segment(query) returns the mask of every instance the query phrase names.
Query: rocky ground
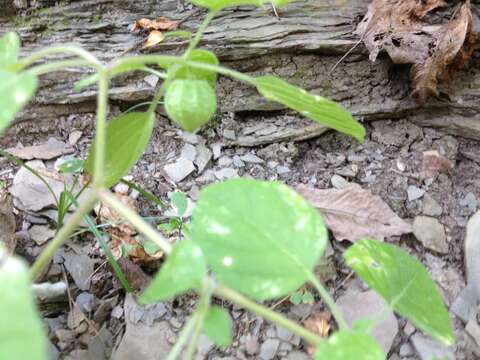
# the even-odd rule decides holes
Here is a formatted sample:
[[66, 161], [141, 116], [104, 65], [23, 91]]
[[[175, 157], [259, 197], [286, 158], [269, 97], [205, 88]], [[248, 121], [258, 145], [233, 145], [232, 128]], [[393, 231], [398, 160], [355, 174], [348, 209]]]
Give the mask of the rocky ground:
[[[304, 121], [291, 114], [281, 114], [264, 122], [259, 115], [243, 117], [237, 114], [226, 115], [196, 135], [183, 133], [160, 116], [152, 141], [141, 161], [133, 169], [129, 178], [167, 202], [169, 191], [178, 190], [185, 192], [194, 204], [200, 188], [207, 184], [238, 176], [282, 181], [292, 186], [305, 184], [318, 188], [344, 188], [355, 183], [381, 197], [397, 215], [413, 226], [413, 234], [389, 237], [385, 240], [401, 246], [423, 262], [439, 286], [452, 316], [458, 341], [453, 348], [445, 348], [429, 340], [406, 321], [389, 312], [374, 334], [392, 360], [441, 358], [456, 359], [476, 359], [480, 354], [480, 328], [476, 321], [465, 316], [466, 311], [475, 305], [462, 298], [464, 304], [453, 306], [465, 286], [463, 245], [467, 220], [477, 210], [480, 193], [478, 142], [448, 135], [430, 128], [422, 128], [406, 120], [366, 123], [367, 135], [365, 144], [361, 145], [348, 137], [331, 132], [304, 142], [276, 142], [248, 147], [233, 145], [247, 135], [253, 143], [256, 137], [280, 132], [292, 121]], [[40, 299], [40, 307], [50, 338], [52, 359], [108, 359], [113, 354], [112, 359], [161, 358], [171, 347], [195, 304], [195, 297], [187, 294], [173, 301], [147, 307], [138, 306], [133, 295], [126, 296], [110, 270], [96, 240], [87, 232], [73, 237], [56, 255], [53, 263], [43, 277], [44, 281], [67, 281], [69, 290], [53, 298]], [[15, 210], [16, 252], [32, 262], [53, 236], [56, 226], [52, 199], [42, 183], [34, 179], [30, 173], [3, 159], [0, 168], [2, 186], [12, 194]], [[57, 193], [63, 190], [63, 180], [52, 175], [60, 162], [72, 156], [84, 158], [92, 137], [92, 116], [60, 119], [54, 128], [37, 128], [31, 123], [26, 136], [3, 138], [3, 146], [18, 148], [10, 151], [29, 160], [29, 165], [39, 170]], [[200, 338], [198, 359], [309, 359], [308, 348], [298, 337], [241, 309], [219, 300], [234, 318], [234, 344], [228, 349], [217, 349], [205, 336]], [[350, 273], [341, 261], [341, 253], [350, 243], [337, 241], [332, 235], [330, 248], [318, 271], [348, 319], [359, 315], [372, 316], [383, 310], [383, 302]], [[313, 302], [295, 305], [288, 298], [269, 305], [292, 319], [315, 326], [334, 326], [325, 314], [323, 302], [316, 296]], [[124, 267], [139, 289], [161, 264], [161, 257], [147, 262], [135, 260], [140, 267], [127, 256], [128, 262]], [[146, 201], [136, 192], [119, 185], [114, 190], [135, 200], [143, 217], [155, 217], [152, 223], [168, 217], [168, 212]], [[431, 177], [425, 178], [425, 151], [436, 150], [442, 159], [452, 161]], [[20, 124], [17, 132], [25, 134], [25, 124]], [[113, 114], [121, 111], [112, 107]]]

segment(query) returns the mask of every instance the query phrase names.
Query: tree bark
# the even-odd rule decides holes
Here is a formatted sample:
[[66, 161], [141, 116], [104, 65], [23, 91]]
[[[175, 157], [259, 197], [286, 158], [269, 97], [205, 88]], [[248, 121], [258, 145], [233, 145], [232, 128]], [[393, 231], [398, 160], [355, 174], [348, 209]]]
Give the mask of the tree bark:
[[[259, 8], [245, 7], [226, 10], [220, 13], [207, 30], [201, 45], [215, 52], [225, 65], [253, 75], [272, 73], [313, 92], [340, 102], [360, 120], [390, 119], [407, 118], [421, 125], [441, 128], [450, 133], [471, 138], [480, 138], [480, 74], [477, 54], [471, 61], [468, 68], [456, 74], [450, 83], [441, 85], [441, 99], [432, 99], [420, 109], [410, 94], [409, 68], [392, 65], [386, 56], [370, 64], [365, 48], [360, 44], [334, 71], [330, 71], [343, 54], [355, 45], [359, 39], [352, 33], [366, 11], [370, 0], [316, 0], [294, 2], [281, 10], [279, 19], [274, 16], [270, 7]], [[179, 2], [175, 0], [90, 0], [76, 1], [72, 0], [41, 8], [42, 4], [49, 5], [50, 1], [33, 1], [38, 8], [25, 10], [23, 15], [0, 14], [0, 32], [15, 30], [22, 36], [24, 55], [36, 49], [58, 43], [77, 43], [93, 53], [103, 61], [111, 61], [142, 42], [143, 36], [129, 31], [129, 27], [136, 19], [163, 16], [175, 20], [183, 20], [180, 29], [195, 31], [205, 14], [189, 7], [182, 12], [178, 10]], [[80, 92], [73, 91], [73, 83], [86, 75], [84, 70], [74, 69], [42, 76], [42, 85], [35, 102], [19, 115], [17, 122], [32, 120], [50, 121], [59, 116], [75, 113], [92, 113], [95, 108], [95, 88], [91, 87]], [[218, 90], [220, 101], [220, 111], [240, 113], [262, 112], [266, 114], [284, 109], [280, 105], [263, 100], [254, 89], [227, 78], [221, 78]], [[111, 102], [134, 103], [150, 100], [154, 89], [144, 79], [146, 74], [135, 74], [116, 79], [110, 92]], [[278, 140], [305, 139], [323, 133], [323, 127], [300, 121], [298, 125], [275, 137], [269, 136], [263, 139], [248, 137], [238, 139], [237, 144], [248, 146]], [[179, 53], [186, 44], [183, 40], [171, 39], [148, 51], [158, 53]], [[138, 47], [128, 54], [139, 52]]]

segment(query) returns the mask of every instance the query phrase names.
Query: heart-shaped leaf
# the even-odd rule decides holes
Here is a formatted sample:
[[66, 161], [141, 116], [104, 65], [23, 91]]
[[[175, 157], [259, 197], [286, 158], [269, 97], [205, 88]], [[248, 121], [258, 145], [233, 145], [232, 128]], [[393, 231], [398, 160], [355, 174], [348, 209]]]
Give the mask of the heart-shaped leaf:
[[0, 249], [0, 360], [14, 359], [47, 360], [47, 354], [46, 338], [43, 332], [43, 328], [35, 307], [31, 290], [31, 283], [26, 265], [21, 261], [15, 258], [8, 258], [5, 252]]
[[10, 65], [15, 64], [18, 60], [18, 55], [20, 48], [20, 39], [16, 32], [9, 32], [0, 37], [0, 69], [5, 68]]
[[298, 87], [294, 86], [283, 80], [274, 76], [265, 76], [254, 79], [257, 89], [266, 99], [278, 102], [288, 107], [297, 111], [308, 118], [345, 134], [352, 136], [360, 142], [364, 142], [365, 132], [364, 127], [353, 118], [350, 113], [337, 103], [317, 95], [313, 95]]
[[208, 311], [205, 317], [203, 324], [203, 330], [210, 340], [212, 340], [217, 346], [225, 348], [231, 344], [232, 338], [232, 322], [231, 318], [229, 314], [226, 310], [222, 308], [217, 306], [212, 306]]
[[220, 282], [258, 300], [271, 299], [286, 295], [295, 290], [306, 281], [324, 250], [327, 239], [327, 232], [323, 222], [317, 211], [310, 206], [302, 197], [281, 183], [257, 181], [246, 179], [234, 179], [222, 183], [211, 185], [202, 190], [192, 216], [191, 239], [201, 247], [209, 265]]
[[[148, 144], [152, 133], [154, 122], [154, 117], [151, 113], [137, 112], [131, 112], [112, 119], [108, 124], [107, 133], [105, 168], [105, 186], [110, 187], [117, 183], [135, 164], [139, 160]], [[94, 152], [95, 143], [93, 143], [90, 149], [89, 155], [84, 166], [86, 171], [91, 175], [93, 174], [95, 151]]]
[[328, 340], [319, 344], [316, 350], [314, 360], [385, 360], [385, 355], [376, 341], [369, 335], [363, 332], [349, 331], [339, 331], [330, 336]]
[[17, 113], [23, 109], [23, 108], [32, 97], [34, 95], [38, 85], [38, 81], [36, 76], [28, 73], [18, 73], [0, 70], [0, 133], [6, 129], [14, 118]]
[[384, 298], [387, 303], [399, 314], [410, 320], [413, 324], [435, 339], [449, 345], [453, 344], [454, 340], [451, 323], [448, 312], [444, 305], [437, 287], [422, 264], [404, 251], [393, 245], [368, 239], [362, 239], [349, 248], [344, 254], [346, 262], [359, 276], [367, 284]]
[[[180, 79], [206, 80], [215, 89], [217, 77], [217, 73], [209, 70], [195, 68], [188, 66], [178, 66], [180, 67], [174, 65], [169, 68], [174, 69], [174, 73], [171, 78]], [[188, 60], [212, 65], [219, 65], [219, 61], [215, 54], [207, 50], [201, 49], [195, 49], [189, 54]]]
[[176, 245], [159, 272], [152, 281], [150, 285], [142, 295], [140, 299], [142, 303], [153, 303], [165, 300], [170, 299], [189, 290], [199, 288], [206, 273], [206, 262], [204, 257], [200, 248], [192, 242], [188, 240], [184, 240]]

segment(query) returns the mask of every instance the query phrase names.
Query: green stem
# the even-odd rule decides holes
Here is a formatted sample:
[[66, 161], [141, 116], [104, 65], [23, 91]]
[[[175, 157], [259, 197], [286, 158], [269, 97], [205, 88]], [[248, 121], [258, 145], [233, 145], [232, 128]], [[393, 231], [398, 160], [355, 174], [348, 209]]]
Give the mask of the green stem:
[[123, 183], [128, 186], [128, 187], [137, 191], [144, 197], [148, 200], [154, 203], [160, 207], [162, 209], [166, 209], [166, 205], [156, 196], [145, 189], [143, 188], [139, 185], [127, 180], [121, 178], [120, 182]]
[[216, 11], [211, 10], [207, 15], [197, 31], [194, 38], [191, 40], [189, 45], [183, 56], [184, 59], [188, 59], [191, 53], [198, 45], [206, 29], [218, 12]]
[[169, 353], [166, 359], [167, 360], [176, 360], [187, 340], [194, 329], [195, 325], [197, 322], [197, 313], [195, 312], [190, 318], [187, 322], [175, 344]]
[[28, 165], [23, 161], [17, 157], [13, 155], [12, 155], [5, 151], [0, 149], [0, 156], [2, 156], [17, 164], [19, 166], [23, 167], [31, 173], [36, 177], [45, 185], [52, 197], [55, 203], [55, 205], [58, 210], [59, 204], [58, 199], [53, 189], [45, 179], [34, 169]]
[[348, 330], [349, 328], [344, 318], [339, 309], [336, 305], [333, 299], [329, 293], [318, 280], [313, 273], [308, 273], [309, 280], [318, 292], [330, 311], [337, 322], [340, 330]]
[[101, 69], [99, 72], [98, 91], [97, 100], [97, 113], [96, 130], [94, 154], [94, 171], [93, 175], [94, 177], [93, 181], [94, 187], [98, 189], [102, 187], [104, 183], [104, 169], [106, 149], [106, 122], [108, 102], [109, 72], [105, 69]]
[[75, 59], [71, 60], [67, 60], [48, 63], [38, 65], [31, 68], [27, 72], [37, 76], [47, 73], [55, 71], [62, 70], [66, 68], [79, 67], [87, 67], [92, 64], [87, 61], [80, 59]]
[[23, 59], [19, 63], [19, 70], [23, 70], [37, 61], [47, 56], [57, 54], [69, 53], [77, 56], [83, 59], [92, 65], [99, 70], [100, 70], [104, 67], [99, 60], [93, 55], [87, 51], [79, 47], [72, 45], [65, 45], [63, 46], [54, 46], [45, 48], [38, 51]]
[[299, 336], [312, 345], [318, 345], [324, 340], [312, 332], [299, 325], [278, 313], [266, 307], [251, 300], [237, 292], [220, 284], [217, 284], [214, 293], [218, 296], [231, 301], [274, 323]]
[[148, 113], [153, 114], [158, 105], [159, 102], [162, 97], [166, 91], [171, 81], [167, 78], [162, 84], [159, 89], [156, 93], [147, 111]]
[[137, 230], [149, 239], [157, 244], [164, 252], [168, 254], [171, 252], [172, 248], [171, 244], [159, 233], [149, 224], [141, 218], [138, 214], [128, 207], [121, 202], [114, 196], [108, 191], [101, 191], [100, 196], [101, 200], [114, 209], [118, 213], [126, 220], [130, 222]]
[[37, 259], [30, 269], [30, 273], [32, 280], [35, 280], [40, 274], [42, 270], [49, 262], [52, 258], [54, 254], [58, 249], [69, 237], [80, 223], [85, 215], [91, 211], [97, 201], [97, 195], [95, 191], [86, 198], [86, 199], [72, 216], [57, 233], [53, 240], [50, 242]]

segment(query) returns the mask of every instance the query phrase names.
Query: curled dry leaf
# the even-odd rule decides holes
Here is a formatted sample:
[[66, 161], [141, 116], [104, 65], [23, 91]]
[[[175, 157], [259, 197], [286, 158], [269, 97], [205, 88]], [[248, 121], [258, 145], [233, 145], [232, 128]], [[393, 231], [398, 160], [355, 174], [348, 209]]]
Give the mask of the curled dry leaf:
[[323, 216], [327, 226], [332, 232], [334, 236], [337, 240], [348, 240], [353, 242], [363, 238], [368, 237], [383, 241], [385, 237], [388, 237], [412, 232], [412, 227], [396, 215], [384, 201], [378, 196], [372, 194], [369, 190], [365, 190], [357, 186], [350, 186], [344, 189], [317, 189], [303, 185], [299, 185], [296, 190], [315, 207], [316, 207]]
[[[309, 330], [323, 338], [328, 338], [331, 328], [331, 323], [332, 317], [331, 313], [327, 311], [322, 311], [324, 312], [317, 313], [310, 316], [305, 320], [303, 321], [303, 325]], [[315, 352], [315, 347], [310, 344], [307, 348], [307, 352], [311, 355]]]
[[441, 173], [448, 173], [454, 169], [454, 162], [447, 158], [439, 154], [438, 151], [433, 150], [429, 151], [425, 151], [423, 154], [423, 158], [422, 171], [421, 175], [424, 179], [428, 178], [432, 178]]
[[144, 48], [146, 48], [154, 46], [160, 43], [165, 39], [165, 35], [160, 31], [156, 30], [154, 30], [150, 32], [146, 41], [144, 42], [143, 47]]
[[142, 30], [152, 31], [155, 30], [163, 30], [165, 31], [176, 30], [178, 26], [178, 22], [170, 20], [164, 17], [158, 17], [157, 19], [153, 20], [148, 19], [144, 18], [136, 20], [133, 26], [132, 31], [136, 32]]
[[463, 67], [473, 52], [477, 37], [472, 30], [472, 17], [470, 0], [466, 0], [457, 13], [454, 19], [438, 26], [431, 26], [422, 19], [431, 11], [447, 5], [443, 0], [374, 0], [370, 5], [367, 13], [357, 28], [357, 32], [361, 37], [370, 53], [370, 60], [374, 62], [381, 50], [387, 52], [394, 63], [401, 64], [412, 64], [411, 75], [413, 86], [413, 94], [421, 105], [431, 96], [438, 94], [437, 85], [439, 80], [446, 80], [458, 69]]

